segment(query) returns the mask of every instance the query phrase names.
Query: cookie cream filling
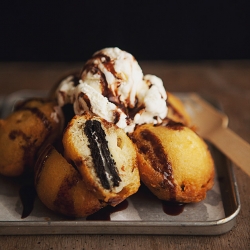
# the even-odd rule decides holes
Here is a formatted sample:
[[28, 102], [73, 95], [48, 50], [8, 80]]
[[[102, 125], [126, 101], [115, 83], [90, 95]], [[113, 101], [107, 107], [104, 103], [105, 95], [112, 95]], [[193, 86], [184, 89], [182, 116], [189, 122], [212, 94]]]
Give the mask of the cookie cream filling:
[[102, 187], [108, 190], [117, 189], [120, 191], [123, 187], [121, 184], [121, 179], [119, 175], [117, 167], [112, 155], [110, 152], [108, 144], [106, 137], [105, 131], [103, 130], [100, 122], [96, 120], [88, 120], [85, 125], [84, 130], [89, 142], [88, 146], [90, 149], [95, 171], [98, 179], [100, 180]]

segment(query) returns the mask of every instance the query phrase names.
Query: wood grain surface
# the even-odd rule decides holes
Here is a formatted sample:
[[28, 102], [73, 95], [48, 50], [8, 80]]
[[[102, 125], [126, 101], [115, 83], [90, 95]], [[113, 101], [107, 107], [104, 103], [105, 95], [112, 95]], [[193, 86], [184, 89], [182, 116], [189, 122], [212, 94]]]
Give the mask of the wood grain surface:
[[[21, 236], [0, 236], [0, 249], [80, 249], [84, 250], [95, 249], [134, 249], [149, 249], [153, 250], [162, 249], [243, 249], [250, 249], [250, 177], [245, 174], [240, 168], [234, 167], [235, 174], [237, 179], [241, 203], [241, 209], [236, 220], [236, 225], [230, 232], [217, 236], [173, 236], [141, 235], [69, 235], [49, 235]], [[229, 128], [250, 143], [250, 61], [202, 61], [200, 62], [139, 62], [144, 72], [157, 75], [163, 79], [166, 89], [173, 92], [196, 92], [202, 96], [219, 102], [222, 108], [229, 118]], [[37, 89], [48, 90], [63, 76], [74, 70], [80, 70], [84, 63], [29, 63], [25, 62], [13, 63], [0, 63], [0, 95], [3, 96], [22, 89]]]

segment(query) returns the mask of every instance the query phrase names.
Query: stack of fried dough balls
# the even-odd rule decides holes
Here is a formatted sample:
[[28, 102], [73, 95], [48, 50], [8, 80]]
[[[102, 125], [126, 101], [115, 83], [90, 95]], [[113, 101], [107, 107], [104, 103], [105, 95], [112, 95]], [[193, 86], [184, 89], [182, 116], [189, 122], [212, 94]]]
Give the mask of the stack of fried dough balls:
[[[0, 174], [11, 176], [20, 176], [26, 171], [34, 172], [34, 181], [38, 197], [48, 208], [63, 215], [75, 217], [85, 217], [108, 205], [115, 206], [130, 196], [136, 193], [142, 181], [152, 193], [162, 200], [186, 203], [202, 201], [206, 196], [206, 192], [212, 188], [214, 180], [214, 163], [207, 145], [194, 131], [191, 127], [191, 120], [182, 103], [176, 96], [168, 92], [167, 106], [169, 111], [167, 116], [160, 125], [146, 124], [136, 126], [135, 131], [128, 135], [114, 124], [92, 114], [86, 112], [82, 115], [76, 115], [71, 119], [62, 133], [64, 125], [64, 116], [57, 110], [55, 101], [34, 98], [24, 102], [8, 117], [4, 120], [0, 120], [0, 156], [1, 160], [0, 167]], [[58, 139], [62, 145], [63, 150], [59, 151], [54, 142]]]

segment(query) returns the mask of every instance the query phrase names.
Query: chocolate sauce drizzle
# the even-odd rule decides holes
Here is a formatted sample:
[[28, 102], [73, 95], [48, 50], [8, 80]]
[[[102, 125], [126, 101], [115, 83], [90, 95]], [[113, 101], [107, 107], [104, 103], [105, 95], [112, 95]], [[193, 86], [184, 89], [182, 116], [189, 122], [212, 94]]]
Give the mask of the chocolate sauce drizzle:
[[[144, 109], [145, 107], [144, 105], [140, 105], [138, 104], [138, 100], [136, 98], [134, 107], [129, 107], [130, 100], [126, 100], [123, 102], [120, 101], [117, 87], [119, 86], [122, 79], [120, 75], [116, 71], [114, 67], [114, 63], [109, 56], [106, 55], [102, 53], [98, 53], [93, 56], [93, 57], [91, 61], [86, 63], [82, 71], [82, 76], [84, 71], [86, 72], [90, 72], [95, 75], [97, 73], [100, 77], [100, 81], [102, 88], [102, 95], [108, 98], [108, 99], [111, 103], [115, 104], [117, 108], [118, 108], [131, 119], [135, 118], [134, 117], [139, 111]], [[116, 82], [117, 88], [110, 89], [106, 78], [105, 75], [98, 67], [93, 61], [95, 60], [93, 59], [99, 59], [108, 71], [112, 73], [112, 74], [117, 80]], [[118, 116], [115, 119], [115, 124], [119, 119], [119, 114], [115, 112], [114, 116]], [[130, 123], [129, 118], [127, 121], [128, 125]]]
[[117, 212], [125, 210], [128, 206], [128, 202], [129, 201], [125, 200], [119, 204], [118, 205], [114, 207], [110, 206], [105, 207], [93, 214], [86, 217], [86, 220], [89, 221], [110, 221], [111, 219], [111, 214]]
[[161, 143], [157, 137], [152, 133], [148, 130], [144, 130], [141, 134], [142, 138], [150, 143], [151, 145], [152, 150], [149, 150], [148, 146], [144, 145], [140, 147], [140, 151], [145, 154], [149, 154], [148, 158], [151, 162], [152, 167], [158, 172], [162, 174], [163, 178], [163, 180], [161, 184], [161, 187], [166, 189], [169, 191], [170, 197], [171, 200], [175, 200], [176, 196], [176, 186], [174, 182], [173, 172], [171, 164], [167, 161], [167, 156]]
[[23, 209], [21, 217], [23, 219], [29, 216], [33, 210], [34, 206], [34, 204], [36, 196], [36, 191], [34, 185], [24, 185], [20, 188], [19, 193], [20, 198], [23, 208]]
[[186, 204], [182, 203], [175, 202], [163, 201], [162, 200], [162, 204], [163, 212], [168, 215], [172, 216], [176, 216], [181, 214], [184, 210], [184, 208]]
[[166, 127], [173, 130], [179, 130], [179, 131], [183, 130], [185, 126], [184, 125], [183, 123], [174, 121], [168, 118], [165, 118], [161, 124], [157, 124], [153, 126], [161, 126]]
[[27, 110], [34, 114], [41, 120], [44, 125], [45, 128], [49, 131], [53, 130], [52, 129], [52, 127], [51, 123], [43, 112], [42, 112], [37, 108], [33, 107], [35, 108], [26, 107], [21, 110]]
[[118, 174], [116, 164], [110, 153], [108, 146], [108, 142], [106, 140], [106, 136], [104, 131], [101, 126], [100, 122], [96, 120], [88, 120], [85, 125], [84, 132], [88, 138], [89, 142], [89, 146], [94, 165], [95, 171], [102, 185], [106, 189], [110, 189], [110, 183], [107, 176], [107, 172], [111, 176], [111, 180], [113, 184], [113, 187], [118, 187], [121, 180]]
[[71, 196], [71, 190], [76, 184], [79, 181], [75, 173], [73, 176], [69, 176], [65, 177], [63, 181], [62, 181], [55, 200], [53, 203], [54, 207], [58, 209], [60, 211], [66, 211], [68, 215], [70, 215], [74, 216], [75, 212], [74, 201]]

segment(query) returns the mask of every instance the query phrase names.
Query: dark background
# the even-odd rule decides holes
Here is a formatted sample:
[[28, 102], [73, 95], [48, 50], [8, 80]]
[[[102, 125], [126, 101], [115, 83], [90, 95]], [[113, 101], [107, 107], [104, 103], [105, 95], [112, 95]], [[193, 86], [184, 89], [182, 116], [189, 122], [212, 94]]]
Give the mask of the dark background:
[[216, 1], [212, 0], [188, 1], [156, 1], [149, 0], [139, 1], [104, 1], [32, 1], [10, 1], [0, 3], [0, 40], [0, 61], [83, 61], [90, 57], [94, 52], [103, 48], [116, 46], [131, 53], [139, 60], [188, 60], [233, 59], [250, 59], [250, 1]]

